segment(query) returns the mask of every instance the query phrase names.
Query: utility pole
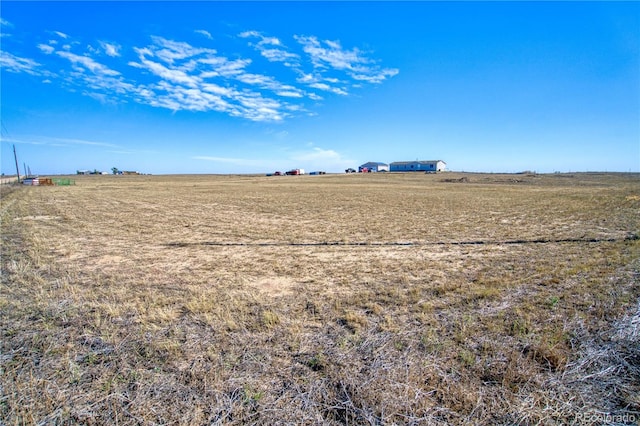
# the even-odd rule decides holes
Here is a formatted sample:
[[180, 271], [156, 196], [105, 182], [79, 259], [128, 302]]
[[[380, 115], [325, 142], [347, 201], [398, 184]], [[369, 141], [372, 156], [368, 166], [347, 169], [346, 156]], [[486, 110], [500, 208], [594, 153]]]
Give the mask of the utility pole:
[[18, 164], [17, 156], [15, 147], [15, 143], [13, 146], [13, 148], [14, 156], [16, 168], [17, 174], [18, 183], [20, 183], [19, 167]]

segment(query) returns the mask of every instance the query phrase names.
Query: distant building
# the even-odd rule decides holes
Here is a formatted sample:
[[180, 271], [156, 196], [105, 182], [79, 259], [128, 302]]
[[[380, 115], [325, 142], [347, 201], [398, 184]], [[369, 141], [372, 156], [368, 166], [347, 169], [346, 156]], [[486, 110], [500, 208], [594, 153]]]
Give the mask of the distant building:
[[389, 165], [385, 163], [379, 162], [368, 162], [359, 166], [359, 172], [367, 171], [372, 172], [376, 172], [389, 171]]
[[39, 186], [40, 184], [39, 178], [37, 177], [27, 177], [22, 180], [23, 185], [35, 186]]
[[417, 171], [428, 172], [437, 172], [444, 171], [446, 166], [445, 162], [441, 160], [434, 160], [432, 161], [408, 161], [392, 162], [390, 165], [390, 171], [395, 172]]

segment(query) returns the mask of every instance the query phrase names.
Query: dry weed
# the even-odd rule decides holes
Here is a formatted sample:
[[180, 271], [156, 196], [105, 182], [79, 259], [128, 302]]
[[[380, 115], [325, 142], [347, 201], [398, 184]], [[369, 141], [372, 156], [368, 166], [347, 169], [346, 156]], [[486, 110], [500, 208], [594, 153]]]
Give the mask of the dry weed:
[[254, 176], [80, 176], [73, 187], [1, 188], [2, 266], [0, 301], [1, 424], [481, 424], [597, 424], [603, 412], [610, 419], [640, 419], [638, 313], [640, 266], [640, 182], [635, 174], [525, 175], [451, 175], [371, 174], [351, 176], [258, 177]]

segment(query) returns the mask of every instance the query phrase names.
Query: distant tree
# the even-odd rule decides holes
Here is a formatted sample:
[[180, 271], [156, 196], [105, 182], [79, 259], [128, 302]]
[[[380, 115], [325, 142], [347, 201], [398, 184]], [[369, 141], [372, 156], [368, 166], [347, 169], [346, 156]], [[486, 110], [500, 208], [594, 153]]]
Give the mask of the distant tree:
[[113, 174], [116, 175], [120, 172], [119, 171], [118, 168], [114, 167], [111, 169]]

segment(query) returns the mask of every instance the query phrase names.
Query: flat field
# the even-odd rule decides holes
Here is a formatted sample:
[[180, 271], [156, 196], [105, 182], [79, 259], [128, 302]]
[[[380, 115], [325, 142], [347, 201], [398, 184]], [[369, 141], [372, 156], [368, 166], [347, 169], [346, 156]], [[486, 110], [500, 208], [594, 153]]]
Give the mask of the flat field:
[[569, 424], [638, 423], [640, 415], [640, 174], [507, 175], [487, 174], [378, 174], [303, 176], [76, 176], [76, 186], [36, 187], [2, 186], [1, 214], [2, 264], [0, 303], [0, 424], [129, 424], [152, 425], [265, 424]]

